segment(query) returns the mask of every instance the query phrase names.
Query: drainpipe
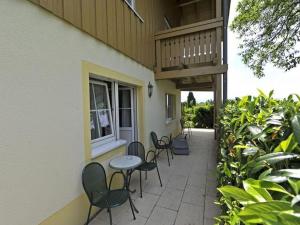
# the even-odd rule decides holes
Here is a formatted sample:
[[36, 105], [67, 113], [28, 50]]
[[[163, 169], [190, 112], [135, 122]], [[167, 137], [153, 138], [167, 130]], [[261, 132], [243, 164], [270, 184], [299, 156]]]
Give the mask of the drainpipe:
[[[224, 35], [223, 42], [223, 64], [228, 64], [228, 30], [227, 32], [228, 26], [228, 21], [230, 4], [231, 0], [223, 0], [223, 15], [224, 19], [223, 23], [223, 31]], [[228, 92], [228, 77], [227, 70], [223, 75], [223, 103], [227, 100]]]

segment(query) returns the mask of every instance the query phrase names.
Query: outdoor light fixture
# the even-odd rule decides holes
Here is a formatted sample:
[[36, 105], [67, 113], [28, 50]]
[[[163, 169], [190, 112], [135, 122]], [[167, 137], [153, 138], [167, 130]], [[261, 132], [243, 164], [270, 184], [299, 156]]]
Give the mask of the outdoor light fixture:
[[148, 88], [148, 95], [150, 99], [153, 93], [153, 86], [149, 81]]

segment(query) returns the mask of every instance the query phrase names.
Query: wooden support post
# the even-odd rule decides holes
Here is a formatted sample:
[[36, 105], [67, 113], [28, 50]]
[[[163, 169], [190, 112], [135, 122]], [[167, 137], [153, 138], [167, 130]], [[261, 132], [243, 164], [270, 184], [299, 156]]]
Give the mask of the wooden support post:
[[219, 113], [222, 106], [222, 79], [221, 74], [216, 74], [214, 78], [214, 120], [215, 134], [215, 138], [218, 139], [219, 137], [219, 125], [218, 127], [219, 119]]
[[216, 18], [217, 18], [221, 17], [222, 13], [222, 0], [216, 0]]
[[154, 41], [156, 42], [156, 72], [161, 72], [161, 67], [162, 67], [161, 63], [162, 61], [161, 48], [161, 41], [159, 40]]

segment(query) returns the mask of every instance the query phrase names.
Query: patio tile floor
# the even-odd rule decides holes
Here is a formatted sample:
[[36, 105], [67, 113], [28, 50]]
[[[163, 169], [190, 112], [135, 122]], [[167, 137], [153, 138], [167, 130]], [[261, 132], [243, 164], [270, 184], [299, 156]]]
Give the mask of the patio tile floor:
[[[213, 217], [218, 215], [220, 209], [213, 203], [216, 199], [216, 144], [213, 130], [193, 129], [192, 134], [189, 140], [190, 151], [190, 155], [186, 156], [174, 156], [174, 160], [171, 160], [171, 166], [169, 167], [167, 161], [166, 154], [162, 153], [158, 159], [159, 167], [164, 187], [160, 187], [156, 171], [149, 172], [146, 181], [143, 173], [143, 198], [140, 198], [139, 187], [139, 176], [138, 172], [133, 174], [130, 188], [138, 190], [132, 196], [134, 203], [140, 212], [136, 215], [137, 219], [133, 220], [128, 202], [120, 207], [112, 209], [113, 225], [214, 225]], [[105, 209], [89, 224], [94, 225], [109, 225], [109, 217]]]

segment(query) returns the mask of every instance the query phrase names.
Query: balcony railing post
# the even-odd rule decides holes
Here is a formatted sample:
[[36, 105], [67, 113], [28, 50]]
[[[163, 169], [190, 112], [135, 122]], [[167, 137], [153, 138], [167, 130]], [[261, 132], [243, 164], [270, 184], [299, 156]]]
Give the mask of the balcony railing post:
[[161, 72], [161, 67], [162, 69], [161, 64], [162, 60], [161, 51], [161, 42], [160, 40], [156, 40], [156, 68], [157, 72]]
[[222, 15], [222, 0], [216, 0], [216, 18], [220, 18]]

